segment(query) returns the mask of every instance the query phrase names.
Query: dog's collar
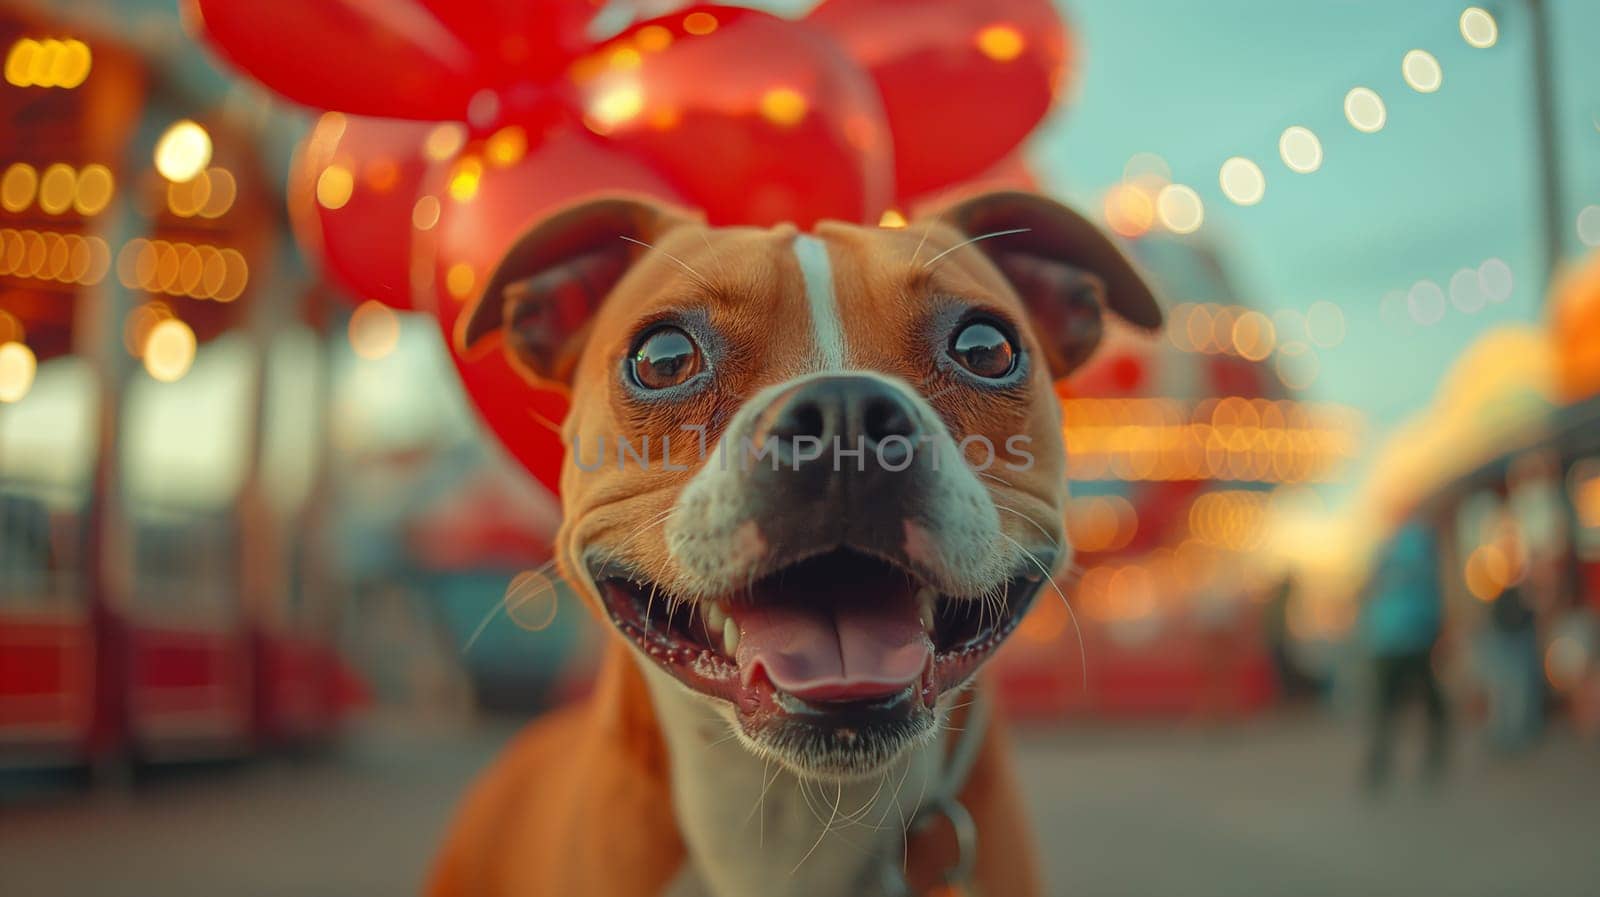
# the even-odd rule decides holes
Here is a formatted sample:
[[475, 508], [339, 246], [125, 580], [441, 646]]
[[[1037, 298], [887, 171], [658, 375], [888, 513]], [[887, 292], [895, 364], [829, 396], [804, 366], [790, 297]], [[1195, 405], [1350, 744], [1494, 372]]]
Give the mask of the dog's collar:
[[[939, 791], [919, 809], [905, 833], [907, 844], [918, 839], [934, 837], [934, 829], [941, 818], [949, 823], [956, 847], [956, 858], [943, 871], [932, 895], [971, 895], [971, 878], [977, 861], [978, 833], [974, 820], [959, 798], [982, 746], [991, 710], [987, 696], [980, 690], [964, 709], [965, 717], [961, 719], [959, 710], [950, 724], [956, 733], [945, 762]], [[878, 870], [880, 891], [886, 897], [919, 897], [906, 877], [903, 860], [909, 851], [901, 850], [884, 859]]]

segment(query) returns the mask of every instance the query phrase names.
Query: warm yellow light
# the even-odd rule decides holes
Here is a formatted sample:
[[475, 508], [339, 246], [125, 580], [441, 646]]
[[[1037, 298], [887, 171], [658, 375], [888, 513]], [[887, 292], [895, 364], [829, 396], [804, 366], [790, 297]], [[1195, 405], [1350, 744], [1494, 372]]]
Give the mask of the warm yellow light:
[[184, 119], [172, 124], [157, 141], [154, 156], [155, 167], [161, 175], [171, 181], [180, 182], [187, 181], [202, 173], [211, 160], [213, 148], [210, 136], [202, 126], [192, 120]]
[[1148, 232], [1155, 220], [1155, 205], [1150, 196], [1141, 187], [1126, 182], [1115, 185], [1107, 192], [1104, 202], [1104, 212], [1107, 224], [1114, 232], [1124, 237], [1137, 238]]
[[642, 63], [642, 57], [639, 51], [633, 47], [621, 46], [613, 49], [609, 57], [609, 64], [612, 69], [618, 71], [628, 71], [639, 68]]
[[602, 89], [591, 97], [586, 106], [585, 123], [595, 132], [603, 135], [608, 134], [618, 126], [634, 119], [644, 110], [645, 98], [641, 85], [630, 78]]
[[400, 324], [398, 314], [378, 301], [368, 300], [359, 305], [352, 314], [348, 328], [348, 337], [353, 350], [357, 356], [365, 360], [378, 360], [392, 353], [398, 344], [400, 336]]
[[697, 36], [702, 36], [711, 34], [719, 27], [719, 23], [715, 16], [707, 12], [697, 11], [686, 16], [683, 21], [683, 28], [686, 33]]
[[82, 84], [90, 72], [92, 65], [92, 55], [88, 46], [77, 39], [38, 41], [24, 37], [13, 43], [7, 54], [4, 73], [7, 82], [18, 87], [46, 87], [73, 88]]
[[196, 351], [196, 337], [191, 328], [180, 319], [168, 318], [157, 323], [151, 328], [143, 346], [143, 363], [146, 370], [154, 379], [163, 382], [174, 382], [186, 375], [192, 366]]
[[230, 210], [236, 198], [237, 188], [235, 179], [228, 170], [221, 168], [210, 168], [205, 173], [210, 194], [197, 212], [201, 217], [212, 219], [219, 218]]
[[114, 179], [112, 173], [106, 166], [96, 163], [90, 163], [78, 173], [74, 206], [79, 215], [92, 216], [103, 210], [109, 203], [114, 193]]
[[1292, 171], [1303, 174], [1314, 172], [1319, 169], [1323, 159], [1323, 151], [1320, 141], [1314, 132], [1302, 126], [1292, 126], [1284, 131], [1279, 140], [1280, 155], [1285, 165]]
[[1226, 197], [1231, 201], [1242, 206], [1253, 206], [1262, 200], [1266, 186], [1264, 175], [1258, 165], [1251, 160], [1241, 157], [1232, 157], [1222, 164], [1219, 175], [1220, 185]]
[[37, 360], [32, 350], [22, 342], [11, 341], [0, 344], [0, 403], [15, 403], [27, 395], [34, 381], [37, 367]]
[[653, 53], [662, 51], [671, 45], [674, 39], [671, 31], [661, 25], [651, 25], [641, 28], [634, 36], [635, 44], [644, 52]]
[[880, 228], [898, 229], [907, 227], [908, 222], [902, 213], [894, 209], [888, 209], [881, 215], [878, 223]]
[[776, 87], [765, 92], [760, 99], [759, 106], [761, 115], [770, 122], [781, 127], [792, 127], [803, 121], [808, 109], [807, 99], [798, 91], [789, 87]]
[[463, 300], [469, 296], [474, 286], [476, 278], [473, 268], [468, 263], [460, 262], [450, 266], [446, 273], [446, 287], [450, 294], [458, 300]]
[[995, 23], [980, 29], [975, 36], [975, 42], [980, 52], [991, 59], [1000, 62], [1008, 62], [1016, 59], [1023, 53], [1026, 43], [1023, 35], [1017, 28], [1009, 24]]
[[221, 285], [211, 297], [221, 302], [230, 302], [238, 298], [242, 294], [248, 283], [248, 265], [242, 254], [231, 248], [223, 248], [220, 253], [224, 266], [224, 276]]
[[465, 130], [460, 124], [447, 123], [438, 125], [430, 131], [424, 141], [423, 150], [426, 157], [434, 161], [442, 161], [453, 157], [464, 145], [466, 138]]
[[414, 205], [412, 213], [412, 222], [414, 227], [419, 230], [429, 230], [437, 224], [441, 211], [441, 205], [437, 197], [430, 195], [424, 195], [418, 199]]
[[1459, 27], [1464, 40], [1472, 47], [1482, 49], [1494, 46], [1498, 39], [1498, 24], [1490, 13], [1480, 7], [1467, 7], [1460, 16]]
[[22, 87], [32, 86], [30, 75], [33, 57], [40, 49], [38, 41], [27, 38], [23, 38], [14, 42], [8, 52], [5, 63], [4, 72], [6, 81], [13, 86]]
[[1204, 222], [1204, 204], [1195, 190], [1183, 184], [1169, 184], [1161, 188], [1157, 195], [1156, 204], [1157, 213], [1164, 227], [1177, 234], [1189, 234], [1198, 230]]
[[513, 166], [524, 157], [527, 149], [527, 136], [525, 130], [518, 126], [512, 125], [500, 129], [489, 138], [486, 144], [485, 153], [491, 163], [501, 167]]
[[318, 178], [316, 186], [316, 196], [319, 204], [330, 210], [338, 210], [347, 204], [353, 194], [354, 186], [354, 179], [350, 170], [340, 165], [330, 165], [322, 171]]
[[69, 166], [61, 162], [47, 166], [40, 179], [38, 200], [41, 210], [53, 215], [62, 213], [71, 207], [76, 188], [76, 172]]
[[209, 172], [202, 172], [194, 178], [181, 182], [169, 182], [167, 186], [167, 202], [169, 210], [178, 217], [187, 218], [198, 214], [202, 207], [209, 202], [212, 188]]
[[1426, 51], [1419, 49], [1412, 49], [1404, 55], [1402, 63], [1402, 75], [1408, 86], [1421, 93], [1431, 93], [1437, 91], [1442, 84], [1442, 69], [1436, 58]]
[[453, 199], [459, 202], [467, 202], [474, 198], [478, 191], [483, 171], [483, 164], [476, 156], [467, 156], [458, 161], [448, 183], [448, 192]]
[[18, 162], [9, 166], [0, 182], [0, 206], [9, 212], [15, 213], [23, 211], [31, 204], [38, 186], [38, 176], [36, 170], [28, 163]]
[[1375, 91], [1365, 87], [1356, 87], [1347, 93], [1344, 102], [1344, 113], [1351, 126], [1364, 133], [1375, 133], [1384, 127], [1387, 116], [1386, 107], [1382, 99]]
[[393, 159], [383, 157], [372, 161], [365, 167], [363, 174], [363, 179], [367, 186], [377, 193], [386, 193], [398, 183], [400, 173], [399, 167]]
[[1249, 361], [1260, 361], [1269, 356], [1275, 347], [1276, 335], [1274, 326], [1270, 318], [1258, 311], [1251, 310], [1241, 315], [1234, 321], [1231, 336], [1231, 343], [1235, 353]]

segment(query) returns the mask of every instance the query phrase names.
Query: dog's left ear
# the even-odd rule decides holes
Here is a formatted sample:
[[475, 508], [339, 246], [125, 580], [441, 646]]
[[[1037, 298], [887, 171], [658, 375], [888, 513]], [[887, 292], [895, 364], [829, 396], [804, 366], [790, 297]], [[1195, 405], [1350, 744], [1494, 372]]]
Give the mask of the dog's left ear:
[[1036, 194], [1006, 191], [982, 194], [960, 202], [938, 214], [938, 219], [955, 226], [995, 265], [1027, 306], [1032, 326], [1049, 353], [1052, 372], [1060, 378], [1086, 362], [1101, 340], [1103, 308], [1134, 325], [1151, 331], [1161, 327], [1163, 316], [1154, 294], [1132, 263], [1099, 228], [1070, 208]]
[[514, 366], [533, 379], [563, 381], [569, 376], [592, 316], [629, 269], [668, 229], [698, 220], [692, 213], [643, 198], [610, 195], [567, 207], [534, 224], [515, 241], [485, 285], [458, 320], [454, 336], [458, 352], [475, 351], [492, 333], [502, 333], [505, 351]]

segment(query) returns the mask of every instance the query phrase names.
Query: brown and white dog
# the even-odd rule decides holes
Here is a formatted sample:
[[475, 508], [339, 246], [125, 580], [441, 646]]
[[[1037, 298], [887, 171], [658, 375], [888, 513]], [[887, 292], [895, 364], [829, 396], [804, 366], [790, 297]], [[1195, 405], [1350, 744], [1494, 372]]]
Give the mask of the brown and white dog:
[[1103, 308], [1145, 329], [1160, 326], [1161, 311], [1133, 267], [1101, 232], [1069, 208], [1027, 193], [994, 193], [967, 200], [902, 230], [826, 222], [813, 229], [708, 228], [682, 211], [624, 197], [589, 201], [540, 222], [517, 242], [459, 327], [458, 342], [478, 352], [499, 345], [532, 381], [570, 386], [559, 569], [613, 630], [593, 699], [530, 725], [465, 800], [432, 876], [431, 894], [454, 897], [924, 894], [953, 884], [992, 897], [1027, 897], [1040, 889], [1023, 814], [997, 724], [985, 725], [967, 685], [1073, 553], [1062, 532], [1067, 489], [1060, 405], [1052, 384], [1086, 359], [1101, 337]]

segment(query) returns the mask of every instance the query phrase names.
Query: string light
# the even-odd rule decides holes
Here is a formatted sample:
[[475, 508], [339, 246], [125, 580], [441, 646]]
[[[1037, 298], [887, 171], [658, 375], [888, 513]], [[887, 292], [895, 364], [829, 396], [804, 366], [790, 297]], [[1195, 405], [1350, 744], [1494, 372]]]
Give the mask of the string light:
[[1514, 279], [1510, 267], [1500, 258], [1490, 258], [1482, 263], [1478, 269], [1480, 288], [1489, 302], [1500, 303], [1509, 299], [1514, 291]]
[[92, 67], [92, 54], [90, 48], [82, 41], [74, 39], [62, 40], [48, 39], [41, 41], [23, 37], [13, 43], [6, 56], [4, 71], [6, 81], [15, 87], [72, 88], [80, 86], [89, 75]]
[[226, 303], [237, 299], [247, 286], [249, 277], [247, 261], [235, 248], [137, 238], [124, 245], [117, 258], [118, 279], [126, 288]]
[[808, 104], [804, 95], [791, 87], [775, 87], [764, 92], [759, 101], [758, 107], [762, 117], [773, 124], [783, 128], [790, 128], [799, 124], [808, 112]]
[[0, 228], [0, 275], [5, 275], [71, 284], [94, 285], [102, 280], [110, 266], [110, 251], [105, 241], [97, 236], [85, 237], [72, 233]]

